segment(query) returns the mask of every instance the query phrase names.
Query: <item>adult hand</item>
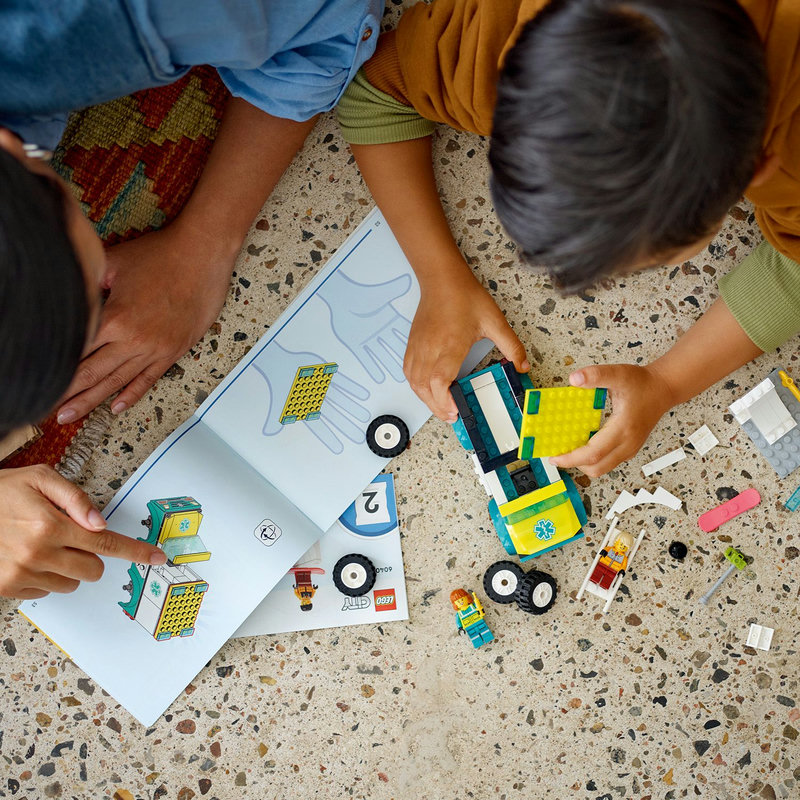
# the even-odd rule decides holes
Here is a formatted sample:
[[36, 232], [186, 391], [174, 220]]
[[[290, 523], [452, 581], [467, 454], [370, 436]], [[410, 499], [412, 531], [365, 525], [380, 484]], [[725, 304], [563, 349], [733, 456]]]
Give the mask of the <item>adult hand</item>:
[[112, 412], [120, 413], [138, 401], [163, 373], [196, 343], [216, 318], [226, 298], [235, 254], [218, 254], [205, 238], [184, 233], [177, 223], [164, 229], [109, 249], [106, 282], [110, 294], [103, 310], [100, 326], [69, 387], [58, 413], [58, 422], [65, 423], [83, 416], [114, 393], [120, 392], [112, 405]]
[[422, 295], [412, 326], [404, 362], [404, 372], [413, 390], [441, 420], [451, 423], [457, 419], [457, 410], [449, 390], [450, 384], [456, 377], [463, 361], [473, 344], [484, 337], [492, 340], [504, 356], [513, 362], [518, 371], [526, 373], [530, 368], [523, 345], [506, 320], [502, 312], [479, 282], [470, 274], [467, 279], [457, 284], [445, 285], [441, 284], [431, 285]]
[[589, 388], [604, 387], [609, 390], [613, 405], [613, 412], [600, 431], [589, 440], [588, 444], [563, 455], [550, 458], [550, 463], [562, 468], [576, 467], [592, 478], [602, 475], [637, 453], [662, 415], [672, 407], [672, 392], [668, 383], [652, 365], [642, 366], [619, 364], [604, 366], [592, 366], [574, 372], [570, 377], [570, 385]]
[[85, 493], [47, 466], [38, 465], [33, 467], [0, 470], [0, 591], [0, 595], [25, 599], [41, 598], [51, 592], [69, 593], [75, 590], [81, 581], [98, 581], [103, 574], [104, 566], [99, 556], [108, 556], [145, 564], [164, 564], [166, 555], [156, 547], [106, 529], [106, 522]]

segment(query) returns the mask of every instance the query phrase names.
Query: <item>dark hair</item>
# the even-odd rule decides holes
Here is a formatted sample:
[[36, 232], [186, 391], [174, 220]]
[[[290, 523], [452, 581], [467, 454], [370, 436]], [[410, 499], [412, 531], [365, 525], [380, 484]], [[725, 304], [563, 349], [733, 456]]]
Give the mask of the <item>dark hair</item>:
[[547, 266], [558, 283], [571, 292], [583, 288], [605, 274], [647, 257], [664, 257], [710, 234], [748, 185], [760, 160], [769, 92], [763, 46], [748, 15], [735, 0], [554, 0], [526, 26], [509, 52], [500, 78], [490, 149], [492, 195], [498, 217], [527, 260]]
[[65, 218], [65, 198], [55, 180], [31, 172], [4, 148], [0, 147], [0, 337], [0, 438], [22, 424], [38, 422], [49, 412], [68, 386], [76, 370], [86, 338], [89, 312], [86, 284], [67, 232]]

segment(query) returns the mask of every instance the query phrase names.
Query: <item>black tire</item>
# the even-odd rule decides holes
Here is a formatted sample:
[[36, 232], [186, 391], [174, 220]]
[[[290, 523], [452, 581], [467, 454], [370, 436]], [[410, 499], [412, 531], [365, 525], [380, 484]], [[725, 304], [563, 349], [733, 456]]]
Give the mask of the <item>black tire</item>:
[[557, 593], [556, 581], [549, 574], [531, 569], [521, 580], [515, 598], [519, 608], [528, 613], [536, 615], [543, 614], [551, 608], [555, 602]]
[[344, 556], [337, 561], [333, 569], [332, 577], [336, 587], [344, 596], [359, 597], [368, 593], [375, 584], [377, 574], [375, 566], [365, 555], [352, 553]]
[[404, 451], [410, 440], [409, 429], [402, 419], [394, 415], [382, 415], [377, 417], [369, 424], [366, 435], [366, 441], [371, 451], [377, 455], [386, 458], [393, 458]]
[[501, 560], [491, 565], [486, 571], [483, 578], [483, 586], [485, 594], [495, 603], [504, 604], [514, 603], [516, 595], [520, 582], [525, 575], [524, 570], [514, 562], [507, 560]]

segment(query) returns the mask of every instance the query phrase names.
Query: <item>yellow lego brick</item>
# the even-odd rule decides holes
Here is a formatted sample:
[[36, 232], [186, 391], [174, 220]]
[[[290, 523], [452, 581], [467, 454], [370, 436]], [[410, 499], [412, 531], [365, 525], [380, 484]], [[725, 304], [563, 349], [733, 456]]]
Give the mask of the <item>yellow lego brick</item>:
[[515, 513], [566, 492], [566, 486], [563, 479], [553, 483], [510, 501], [499, 506], [498, 510], [503, 517], [507, 517]]
[[550, 548], [574, 536], [582, 528], [574, 508], [568, 498], [558, 507], [548, 509], [540, 514], [529, 517], [516, 524], [507, 526], [509, 534], [517, 553], [524, 555], [534, 553], [541, 549]]
[[592, 434], [599, 430], [606, 397], [606, 389], [590, 389], [569, 386], [527, 391], [523, 410], [518, 457], [529, 459], [561, 455], [587, 443]]
[[333, 362], [314, 365], [308, 365], [299, 367], [289, 391], [286, 401], [280, 416], [280, 424], [288, 424], [300, 420], [310, 421], [319, 418], [322, 405], [333, 377], [338, 368], [337, 364]]

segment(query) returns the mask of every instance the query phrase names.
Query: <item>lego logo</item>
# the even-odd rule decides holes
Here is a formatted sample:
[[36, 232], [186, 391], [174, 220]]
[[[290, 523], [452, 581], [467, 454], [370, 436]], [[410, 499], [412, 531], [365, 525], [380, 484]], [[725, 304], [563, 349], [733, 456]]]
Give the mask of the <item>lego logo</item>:
[[397, 607], [395, 590], [393, 588], [389, 589], [377, 590], [373, 591], [374, 599], [374, 603], [376, 611], [382, 611], [395, 610]]

